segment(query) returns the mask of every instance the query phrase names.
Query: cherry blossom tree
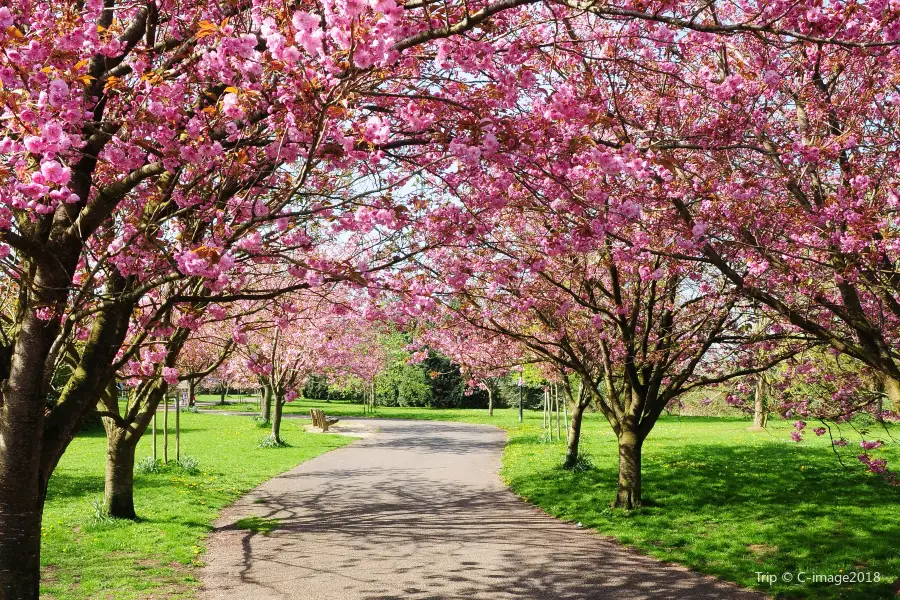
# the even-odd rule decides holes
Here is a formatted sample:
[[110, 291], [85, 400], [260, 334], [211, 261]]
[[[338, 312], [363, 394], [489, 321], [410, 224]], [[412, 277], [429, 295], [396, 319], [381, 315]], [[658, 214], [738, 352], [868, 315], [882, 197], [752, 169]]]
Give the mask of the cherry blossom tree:
[[[399, 184], [384, 160], [426, 170], [438, 154], [477, 160], [476, 153], [518, 148], [511, 156], [527, 157], [543, 129], [532, 128], [525, 143], [515, 134], [517, 87], [541, 94], [611, 51], [629, 51], [617, 65], [650, 64], [646, 72], [655, 73], [659, 55], [671, 50], [676, 35], [685, 70], [694, 70], [722, 39], [759, 61], [778, 60], [777, 74], [799, 57], [807, 73], [825, 73], [826, 89], [841, 59], [818, 62], [809, 49], [826, 48], [848, 53], [847, 85], [872, 81], [872, 60], [885, 69], [894, 69], [898, 9], [892, 6], [699, 2], [590, 3], [513, 0], [446, 3], [439, 8], [419, 0], [282, 4], [264, 0], [224, 5], [197, 0], [151, 0], [134, 3], [24, 0], [0, 9], [3, 184], [0, 188], [0, 261], [16, 278], [17, 305], [4, 356], [0, 434], [0, 587], [5, 597], [37, 597], [41, 508], [48, 480], [83, 414], [107, 387], [130, 329], [130, 310], [163, 284], [199, 277], [204, 283], [165, 296], [152, 331], [164, 326], [173, 305], [198, 302], [233, 285], [234, 245], [311, 246], [305, 216], [336, 221], [332, 233], [409, 227], [417, 203], [402, 208], [381, 185]], [[646, 113], [624, 120], [583, 76], [572, 88], [561, 86], [562, 107], [585, 101], [612, 115], [590, 139], [613, 144], [610, 160], [648, 160], [643, 137], [633, 143], [635, 123], [650, 130]], [[296, 257], [287, 261], [299, 286], [314, 287], [329, 275], [367, 283], [360, 263], [321, 263]], [[857, 327], [858, 342], [845, 350], [896, 380], [900, 377], [888, 352], [891, 343]], [[891, 161], [861, 159], [838, 166], [851, 189], [867, 189]], [[789, 316], [791, 322], [835, 343], [839, 335], [822, 333], [824, 319], [800, 321], [796, 309], [772, 291], [752, 297]], [[56, 368], [71, 347], [80, 347], [77, 366], [48, 413], [45, 398]], [[652, 108], [677, 79], [680, 59], [663, 66], [659, 80], [634, 105]], [[388, 174], [370, 190], [380, 199], [368, 202], [354, 198], [352, 178]], [[678, 120], [701, 126], [720, 120], [684, 111], [676, 101]], [[744, 257], [732, 249], [722, 261], [704, 249], [697, 259], [727, 266]], [[669, 158], [682, 172], [675, 177], [692, 190], [693, 164]], [[580, 145], [571, 131], [548, 137], [558, 149]], [[547, 59], [546, 47], [560, 48], [568, 60], [557, 66]], [[456, 61], [466, 75], [444, 78], [444, 65]], [[728, 78], [710, 93], [723, 94], [741, 82]], [[702, 225], [694, 215], [678, 211], [687, 228]], [[665, 180], [666, 163], [652, 162], [654, 175]], [[679, 130], [676, 149], [696, 142]], [[873, 290], [861, 296], [887, 302], [885, 294]], [[167, 350], [164, 368], [175, 369], [176, 357]], [[847, 143], [841, 125], [827, 135]], [[862, 321], [848, 312], [844, 321], [851, 329]], [[81, 346], [72, 342], [76, 330], [88, 332]], [[726, 48], [728, 66], [743, 59]], [[699, 171], [707, 179], [718, 158]], [[573, 117], [569, 108], [547, 122]], [[743, 285], [725, 268], [721, 270], [736, 286]], [[619, 49], [610, 31], [625, 38]], [[536, 101], [553, 114], [553, 103]]]

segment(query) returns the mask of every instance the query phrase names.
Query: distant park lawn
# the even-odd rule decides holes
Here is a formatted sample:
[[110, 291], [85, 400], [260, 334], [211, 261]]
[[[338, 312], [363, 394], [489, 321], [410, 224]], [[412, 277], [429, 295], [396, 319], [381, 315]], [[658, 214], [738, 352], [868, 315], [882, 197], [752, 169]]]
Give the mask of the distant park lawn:
[[[283, 432], [289, 448], [257, 449], [258, 442], [266, 433], [247, 418], [181, 413], [182, 453], [199, 459], [198, 472], [192, 474], [175, 467], [150, 475], [135, 474], [135, 503], [140, 522], [97, 520], [92, 502], [102, 499], [104, 483], [105, 437], [101, 427], [76, 437], [51, 479], [44, 519], [42, 554], [42, 597], [63, 599], [193, 598], [198, 584], [196, 567], [202, 562], [203, 540], [219, 510], [263, 481], [289, 469], [303, 461], [353, 441], [344, 436], [307, 434], [295, 423], [286, 423]], [[151, 455], [149, 431], [138, 447], [137, 460]], [[174, 462], [174, 414], [170, 414], [169, 458]], [[162, 454], [162, 435], [158, 437], [159, 458]]]
[[[607, 509], [616, 482], [616, 442], [607, 424], [596, 413], [587, 416], [582, 446], [588, 457], [579, 473], [560, 470], [564, 443], [543, 441], [540, 412], [525, 411], [525, 424], [519, 425], [515, 409], [499, 409], [492, 418], [483, 410], [378, 407], [377, 417], [445, 420], [495, 424], [510, 430], [501, 474], [515, 492], [558, 517], [591, 527], [647, 554], [761, 590], [777, 598], [890, 598], [892, 582], [900, 576], [900, 490], [861, 470], [852, 447], [844, 449], [846, 469], [838, 462], [826, 437], [816, 438], [811, 432], [800, 445], [789, 440], [789, 424], [776, 420], [766, 432], [748, 432], [748, 421], [731, 418], [663, 417], [644, 446], [644, 507], [630, 513]], [[216, 414], [183, 414], [183, 452], [198, 457], [202, 474], [186, 475], [175, 469], [160, 475], [137, 475], [136, 508], [145, 520], [139, 523], [95, 523], [90, 501], [103, 495], [103, 431], [78, 438], [53, 477], [45, 521], [43, 590], [50, 598], [105, 598], [192, 597], [196, 589], [197, 566], [202, 559], [202, 539], [219, 509], [258, 483], [307, 459], [351, 441], [344, 437], [303, 434], [298, 421], [288, 418], [283, 430], [291, 448], [261, 451], [255, 445], [265, 432], [245, 417]], [[759, 583], [757, 573], [841, 574], [858, 568], [881, 573], [881, 584], [850, 585]], [[362, 405], [301, 399], [286, 406], [286, 415], [309, 415], [309, 407], [321, 407], [331, 416], [363, 416]], [[900, 453], [894, 443], [874, 452], [900, 468]], [[256, 403], [228, 397], [229, 409], [256, 411]], [[889, 440], [889, 433], [872, 428], [868, 438]], [[149, 454], [148, 435], [137, 452], [139, 459]]]

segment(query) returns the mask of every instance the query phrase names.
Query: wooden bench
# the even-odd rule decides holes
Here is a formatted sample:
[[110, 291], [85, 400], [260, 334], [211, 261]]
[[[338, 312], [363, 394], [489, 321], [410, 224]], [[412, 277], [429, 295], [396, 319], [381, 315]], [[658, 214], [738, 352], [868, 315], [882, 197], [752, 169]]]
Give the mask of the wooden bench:
[[311, 408], [310, 412], [313, 425], [321, 428], [323, 432], [328, 432], [329, 427], [340, 421], [336, 418], [327, 418], [321, 409]]

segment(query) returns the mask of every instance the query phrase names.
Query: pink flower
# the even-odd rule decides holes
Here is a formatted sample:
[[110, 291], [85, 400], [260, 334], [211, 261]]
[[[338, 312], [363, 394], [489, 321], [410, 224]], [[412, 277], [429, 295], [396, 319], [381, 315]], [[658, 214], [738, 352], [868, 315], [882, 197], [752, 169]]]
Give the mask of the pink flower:
[[657, 281], [663, 278], [665, 272], [661, 269], [652, 270], [649, 266], [644, 265], [639, 268], [639, 274], [642, 281], [646, 281], [650, 280]]
[[366, 140], [374, 144], [382, 144], [388, 141], [390, 132], [390, 129], [388, 123], [378, 116], [372, 116], [367, 119], [364, 134]]
[[825, 434], [827, 430], [823, 427], [818, 427], [820, 428], [814, 428], [812, 431], [818, 436], [824, 435]]
[[244, 112], [238, 104], [239, 100], [237, 95], [233, 93], [227, 93], [222, 100], [222, 112], [227, 116], [234, 119], [239, 119], [244, 116]]
[[791, 431], [791, 439], [795, 442], [801, 442], [803, 438], [801, 434], [797, 431], [793, 431], [792, 433]]
[[630, 200], [628, 200], [619, 205], [619, 211], [622, 216], [627, 219], [632, 220], [637, 219], [640, 215], [640, 208], [637, 204]]
[[843, 438], [836, 439], [833, 443], [834, 446], [843, 447], [847, 446], [848, 444], [847, 440]]
[[887, 461], [884, 459], [873, 459], [866, 454], [860, 454], [857, 458], [863, 463], [870, 472], [877, 474], [885, 474], [887, 471]]
[[39, 154], [43, 152], [45, 148], [45, 143], [40, 137], [36, 136], [29, 136], [24, 139], [24, 144], [27, 151], [33, 154]]
[[62, 140], [64, 133], [62, 126], [56, 121], [48, 121], [42, 128], [42, 134], [41, 136], [44, 141], [48, 143], [56, 143]]
[[164, 367], [162, 370], [162, 374], [164, 379], [167, 384], [172, 385], [176, 385], [178, 382], [179, 373], [177, 369], [169, 367]]
[[752, 276], [756, 276], [760, 275], [766, 271], [770, 266], [768, 262], [764, 260], [756, 261], [752, 260], [747, 263], [748, 269], [748, 274]]
[[871, 441], [863, 440], [860, 442], [860, 446], [865, 450], [870, 450], [880, 448], [883, 444], [883, 442], [879, 440], [877, 441]]
[[793, 426], [798, 432], [803, 430], [805, 428], [806, 424], [804, 421], [800, 420], [793, 422]]
[[64, 185], [68, 183], [71, 177], [71, 170], [67, 167], [63, 167], [59, 162], [52, 160], [41, 163], [41, 172], [46, 179], [53, 183]]
[[5, 29], [13, 24], [13, 18], [10, 11], [7, 7], [0, 7], [0, 29]]

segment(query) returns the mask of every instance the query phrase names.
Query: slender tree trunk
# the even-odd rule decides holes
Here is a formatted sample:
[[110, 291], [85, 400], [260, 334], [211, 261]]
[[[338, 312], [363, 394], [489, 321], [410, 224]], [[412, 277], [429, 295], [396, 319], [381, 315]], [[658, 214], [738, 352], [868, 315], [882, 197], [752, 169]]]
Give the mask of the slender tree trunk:
[[189, 382], [189, 388], [188, 407], [192, 408], [195, 407], [196, 401], [195, 395], [196, 387], [197, 382], [192, 379]]
[[271, 419], [272, 397], [273, 395], [270, 387], [267, 385], [263, 387], [263, 391], [262, 410], [261, 416], [264, 422], [269, 422]]
[[764, 379], [760, 376], [756, 383], [754, 394], [754, 418], [752, 430], [760, 430], [765, 429], [767, 422], [767, 411]]
[[623, 428], [618, 438], [619, 458], [619, 468], [617, 492], [613, 506], [619, 508], [632, 509], [641, 505], [641, 461], [642, 441], [637, 433], [623, 424]]
[[136, 519], [133, 497], [134, 483], [134, 468], [136, 444], [125, 431], [114, 425], [107, 428], [107, 445], [104, 505], [109, 515], [117, 518]]
[[576, 402], [572, 406], [571, 420], [568, 432], [567, 446], [565, 459], [563, 467], [567, 469], [572, 469], [578, 462], [580, 437], [583, 414], [588, 404]]
[[488, 396], [488, 412], [489, 416], [493, 416], [494, 407], [493, 406], [493, 394], [491, 389], [489, 385], [485, 385]]
[[280, 393], [278, 394], [271, 394], [274, 398], [274, 414], [272, 420], [271, 434], [276, 442], [281, 443], [280, 432], [280, 428], [282, 416], [283, 400]]

